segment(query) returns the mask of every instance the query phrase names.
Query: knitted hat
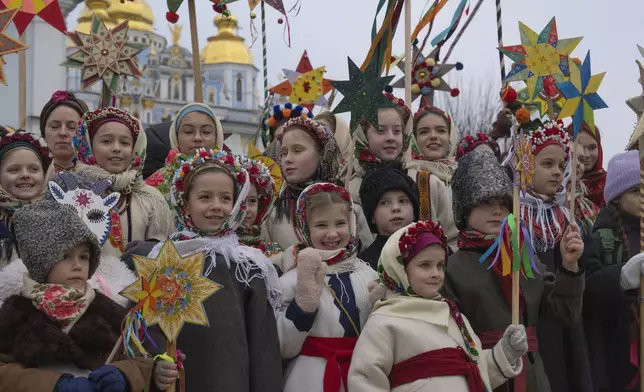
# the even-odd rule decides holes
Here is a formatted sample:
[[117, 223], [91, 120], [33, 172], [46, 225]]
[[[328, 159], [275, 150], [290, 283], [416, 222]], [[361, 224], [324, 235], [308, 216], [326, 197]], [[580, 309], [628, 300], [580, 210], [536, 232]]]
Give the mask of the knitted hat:
[[73, 93], [66, 91], [56, 91], [42, 109], [40, 116], [40, 130], [42, 135], [45, 136], [46, 123], [49, 117], [54, 110], [60, 106], [65, 106], [70, 108], [77, 112], [80, 117], [89, 110], [87, 105], [84, 101], [77, 98]]
[[630, 189], [640, 185], [640, 171], [639, 152], [636, 150], [631, 150], [613, 156], [608, 163], [606, 183], [604, 190], [604, 195], [606, 204], [617, 198], [622, 194]]
[[392, 165], [386, 165], [367, 171], [360, 187], [359, 194], [365, 216], [372, 232], [377, 232], [377, 228], [372, 219], [379, 201], [386, 192], [393, 190], [401, 190], [408, 196], [413, 205], [414, 221], [418, 221], [420, 216], [419, 207], [419, 193], [417, 185], [412, 179], [396, 166]]
[[452, 179], [452, 191], [454, 218], [456, 226], [459, 230], [465, 230], [467, 226], [467, 219], [472, 209], [490, 199], [496, 197], [501, 198], [508, 207], [512, 208], [512, 183], [506, 171], [498, 161], [495, 155], [488, 151], [479, 149], [466, 154], [460, 161]]
[[100, 261], [100, 249], [96, 237], [85, 224], [82, 220], [72, 209], [54, 201], [47, 200], [25, 206], [15, 213], [12, 220], [16, 238], [18, 252], [32, 279], [40, 283], [45, 283], [50, 271], [53, 266], [64, 258], [66, 253], [77, 245], [85, 243], [90, 245], [89, 279], [97, 269]]

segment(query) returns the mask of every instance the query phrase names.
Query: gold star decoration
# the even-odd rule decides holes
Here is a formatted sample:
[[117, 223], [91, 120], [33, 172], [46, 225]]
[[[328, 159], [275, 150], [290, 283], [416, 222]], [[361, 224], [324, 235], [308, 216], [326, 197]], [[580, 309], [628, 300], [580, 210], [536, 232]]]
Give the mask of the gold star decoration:
[[532, 184], [532, 177], [535, 172], [535, 159], [529, 137], [524, 134], [522, 134], [514, 139], [513, 165], [515, 169], [515, 174], [514, 179], [515, 185], [519, 187], [524, 193], [527, 191], [527, 186]]
[[204, 261], [204, 252], [189, 255], [185, 258], [181, 256], [172, 242], [168, 239], [161, 249], [156, 259], [134, 256], [134, 263], [139, 279], [123, 290], [120, 294], [126, 298], [137, 303], [135, 309], [140, 310], [147, 325], [158, 324], [169, 342], [175, 342], [181, 329], [185, 323], [189, 323], [206, 326], [210, 325], [202, 302], [223, 287], [202, 276]]
[[24, 43], [5, 34], [5, 31], [18, 12], [18, 9], [5, 9], [0, 12], [0, 83], [7, 85], [3, 69], [3, 65], [6, 63], [3, 57], [4, 55], [18, 52], [26, 49], [27, 47]]
[[109, 30], [101, 20], [95, 15], [91, 27], [90, 34], [85, 34], [77, 31], [66, 33], [79, 50], [68, 56], [66, 62], [60, 65], [81, 69], [82, 90], [85, 90], [102, 80], [107, 88], [114, 94], [118, 94], [120, 87], [119, 81], [121, 76], [141, 77], [143, 75], [136, 62], [136, 56], [149, 45], [127, 42], [128, 24], [127, 20]]

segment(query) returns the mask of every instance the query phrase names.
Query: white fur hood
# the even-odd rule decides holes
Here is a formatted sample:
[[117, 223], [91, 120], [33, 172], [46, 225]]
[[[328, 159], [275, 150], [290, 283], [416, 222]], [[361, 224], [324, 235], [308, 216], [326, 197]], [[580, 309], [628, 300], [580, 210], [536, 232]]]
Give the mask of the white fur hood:
[[[136, 275], [127, 268], [125, 264], [115, 257], [105, 256], [101, 258], [98, 269], [89, 281], [91, 286], [111, 299], [122, 306], [126, 306], [128, 301], [118, 293], [137, 279]], [[28, 272], [21, 259], [16, 259], [0, 271], [0, 307], [9, 296], [20, 294], [23, 284], [23, 275]]]

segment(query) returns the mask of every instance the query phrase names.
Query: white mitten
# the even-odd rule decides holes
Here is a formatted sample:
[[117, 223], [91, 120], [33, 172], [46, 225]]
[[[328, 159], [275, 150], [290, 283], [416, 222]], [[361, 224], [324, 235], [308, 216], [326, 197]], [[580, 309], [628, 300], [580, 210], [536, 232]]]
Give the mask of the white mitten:
[[528, 341], [526, 331], [524, 325], [509, 325], [506, 329], [503, 336], [499, 342], [504, 353], [509, 363], [514, 364], [528, 352]]
[[326, 263], [323, 263], [319, 254], [313, 248], [305, 248], [297, 254], [297, 277], [295, 301], [299, 308], [306, 313], [314, 313], [317, 309], [319, 305], [319, 301], [325, 282], [325, 276], [327, 269]]
[[368, 283], [369, 300], [372, 307], [377, 301], [381, 299], [385, 299], [387, 291], [385, 287], [377, 281], [372, 281]]
[[621, 271], [620, 281], [621, 285], [624, 290], [629, 290], [636, 289], [640, 287], [640, 278], [644, 273], [643, 265], [644, 259], [644, 253], [639, 253], [631, 258], [622, 268]]

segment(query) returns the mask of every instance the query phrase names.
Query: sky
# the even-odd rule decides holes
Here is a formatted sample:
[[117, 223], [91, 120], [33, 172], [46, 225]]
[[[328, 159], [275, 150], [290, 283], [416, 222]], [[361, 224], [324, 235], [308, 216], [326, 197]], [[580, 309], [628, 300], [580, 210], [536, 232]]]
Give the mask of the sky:
[[[590, 49], [593, 74], [607, 72], [598, 93], [610, 107], [595, 112], [596, 125], [601, 129], [605, 166], [612, 155], [623, 151], [636, 121], [636, 116], [625, 104], [626, 99], [643, 93], [642, 86], [638, 83], [639, 73], [635, 60], [641, 57], [636, 44], [644, 45], [644, 0], [614, 0], [610, 1], [588, 0], [502, 0], [503, 45], [520, 44], [518, 22], [521, 21], [538, 33], [555, 17], [560, 38], [584, 37], [572, 55], [583, 59]], [[279, 13], [268, 6], [266, 14], [268, 71], [269, 86], [279, 83], [283, 68], [294, 70], [304, 50], [308, 51], [313, 67], [326, 66], [328, 79], [345, 80], [348, 75], [347, 57], [351, 57], [358, 65], [363, 62], [369, 48], [371, 27], [378, 2], [374, 0], [299, 0], [301, 8], [298, 15], [289, 14], [291, 45], [286, 44], [285, 24], [278, 24]], [[501, 85], [496, 23], [496, 6], [493, 0], [485, 0], [450, 57], [450, 61], [461, 61], [465, 68], [457, 75], [447, 77], [447, 81], [464, 92], [470, 86], [483, 83], [498, 91]], [[198, 33], [201, 48], [205, 45], [208, 37], [216, 34], [217, 30], [212, 21], [216, 15], [209, 0], [196, 0]], [[246, 0], [242, 0], [228, 6], [240, 23], [240, 33], [251, 46], [250, 12]], [[156, 18], [155, 29], [171, 42], [164, 0], [146, 0], [153, 6]], [[438, 16], [432, 36], [447, 26], [459, 1], [451, 0]], [[185, 26], [180, 45], [190, 49], [190, 42], [187, 1], [178, 12], [180, 16], [178, 24]], [[425, 8], [432, 4], [433, 0], [407, 0], [412, 2], [412, 28], [416, 25]], [[393, 45], [393, 51], [397, 56], [404, 53], [404, 19], [398, 29]], [[262, 58], [261, 37], [250, 47], [261, 78]], [[81, 5], [68, 17], [68, 27], [74, 27]], [[255, 27], [261, 32], [259, 5], [256, 9]], [[298, 0], [284, 0], [285, 7], [288, 11]], [[478, 0], [469, 0], [471, 13]], [[396, 94], [404, 98], [404, 90], [396, 90]], [[512, 62], [506, 58], [506, 70]], [[395, 70], [396, 80], [402, 74]]]

